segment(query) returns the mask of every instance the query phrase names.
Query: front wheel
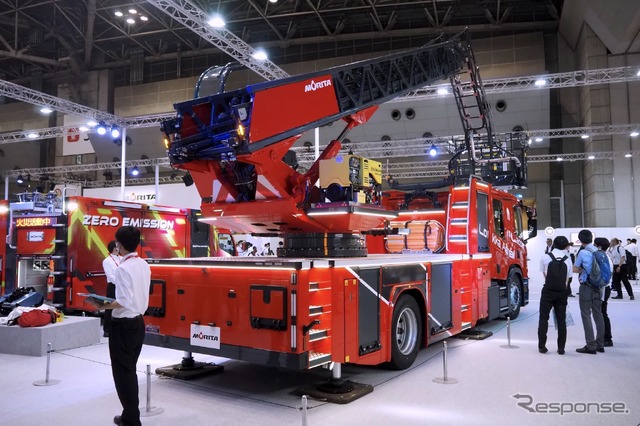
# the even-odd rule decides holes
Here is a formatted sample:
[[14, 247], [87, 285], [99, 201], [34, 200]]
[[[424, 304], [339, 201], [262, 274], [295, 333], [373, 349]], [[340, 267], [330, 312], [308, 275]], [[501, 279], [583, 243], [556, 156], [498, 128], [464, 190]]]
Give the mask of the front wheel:
[[507, 288], [508, 306], [509, 308], [507, 316], [512, 320], [516, 319], [519, 315], [522, 302], [522, 284], [521, 279], [517, 273], [514, 270], [510, 272], [507, 283]]
[[415, 360], [420, 347], [419, 341], [422, 334], [422, 322], [418, 305], [414, 298], [406, 295], [400, 297], [394, 308], [391, 333], [391, 360], [388, 365], [391, 369], [402, 370], [411, 366]]

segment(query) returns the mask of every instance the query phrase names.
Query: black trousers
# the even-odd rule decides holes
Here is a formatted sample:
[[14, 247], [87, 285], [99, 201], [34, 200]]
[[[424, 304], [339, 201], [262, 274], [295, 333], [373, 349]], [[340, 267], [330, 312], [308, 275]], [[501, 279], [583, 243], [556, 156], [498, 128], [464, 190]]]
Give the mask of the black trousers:
[[[105, 310], [103, 320], [103, 330], [106, 336], [109, 334], [111, 325], [112, 311], [110, 310]], [[115, 284], [111, 283], [107, 283], [106, 296], [108, 297], [115, 298]]]
[[538, 347], [542, 348], [546, 346], [549, 317], [552, 307], [555, 311], [557, 321], [558, 331], [557, 348], [564, 350], [567, 336], [566, 322], [567, 292], [548, 291], [543, 288], [541, 296], [539, 312], [538, 339]]
[[602, 309], [601, 307], [604, 323], [604, 341], [611, 341], [612, 339], [611, 329], [611, 325], [609, 317], [607, 312], [608, 302], [612, 290], [610, 286], [605, 286], [605, 292], [604, 299], [602, 302]]
[[126, 426], [141, 426], [139, 406], [139, 392], [136, 365], [142, 348], [145, 332], [144, 320], [141, 316], [129, 319], [112, 318], [109, 345], [112, 372], [117, 394], [123, 408], [121, 419]]
[[633, 296], [633, 291], [628, 279], [628, 264], [623, 264], [620, 268], [620, 272], [615, 272], [615, 268], [614, 268], [612, 284], [613, 288], [617, 293], [617, 296], [622, 296], [621, 281], [624, 285], [627, 293], [628, 293], [629, 297]]
[[634, 280], [636, 280], [637, 276], [637, 257], [635, 256], [629, 256], [629, 259], [627, 259], [628, 273], [628, 278]]

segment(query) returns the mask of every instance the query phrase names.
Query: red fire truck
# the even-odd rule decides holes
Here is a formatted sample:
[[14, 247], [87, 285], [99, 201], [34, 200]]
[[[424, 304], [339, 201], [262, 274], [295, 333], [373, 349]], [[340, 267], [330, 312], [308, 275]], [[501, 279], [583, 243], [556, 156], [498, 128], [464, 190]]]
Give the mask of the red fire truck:
[[[140, 228], [142, 240], [139, 250], [140, 257], [188, 257], [222, 255], [216, 238], [210, 238], [211, 226], [198, 222], [199, 212], [184, 209], [76, 196], [61, 198], [53, 192], [45, 195], [35, 192], [17, 194], [18, 201], [10, 203], [9, 251], [13, 254], [16, 273], [6, 277], [8, 283], [6, 293], [10, 292], [16, 287], [32, 287], [45, 295], [49, 303], [68, 312], [93, 310], [78, 293], [86, 293], [88, 285], [98, 294], [106, 294], [106, 279], [101, 263], [108, 255], [107, 244], [114, 239], [115, 231], [121, 226], [130, 225]], [[233, 249], [233, 243], [229, 232], [220, 239]]]
[[[177, 104], [177, 117], [163, 123], [171, 165], [190, 172], [202, 198], [203, 220], [238, 232], [281, 236], [285, 241], [276, 258], [152, 259], [152, 305], [146, 320], [146, 343], [191, 352], [205, 353], [273, 366], [307, 369], [331, 363], [384, 364], [401, 370], [412, 365], [420, 348], [475, 326], [478, 320], [509, 316], [514, 319], [529, 299], [522, 210], [515, 197], [493, 186], [524, 186], [526, 142], [518, 156], [505, 149], [505, 141], [496, 141], [491, 133], [489, 112], [468, 40], [463, 35], [418, 49], [315, 73], [262, 83]], [[451, 158], [449, 179], [432, 184], [396, 185], [386, 190], [380, 163], [357, 155], [340, 153], [340, 142], [351, 128], [366, 122], [380, 103], [445, 78], [450, 78], [468, 137]], [[347, 123], [342, 134], [331, 142], [308, 171], [300, 172], [288, 151], [303, 131], [341, 119]], [[466, 70], [472, 83], [467, 90], [457, 74]]]

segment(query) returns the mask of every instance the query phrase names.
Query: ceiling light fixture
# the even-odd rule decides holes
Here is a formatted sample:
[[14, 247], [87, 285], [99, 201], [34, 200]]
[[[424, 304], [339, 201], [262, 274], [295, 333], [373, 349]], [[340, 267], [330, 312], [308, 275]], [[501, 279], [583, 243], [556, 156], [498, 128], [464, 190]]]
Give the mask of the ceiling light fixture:
[[106, 133], [106, 126], [104, 122], [100, 122], [96, 128], [96, 132], [100, 135], [105, 135]]
[[581, 138], [584, 139], [588, 139], [589, 137], [589, 135], [585, 134], [581, 135]]
[[95, 127], [98, 123], [94, 121], [89, 121], [85, 124], [87, 124], [87, 126], [91, 127]]
[[640, 70], [639, 70], [636, 75], [640, 77]]
[[537, 79], [534, 83], [535, 86], [537, 87], [541, 87], [546, 85], [547, 83], [548, 82], [544, 79]]
[[137, 10], [133, 8], [130, 8], [128, 11], [129, 13], [133, 15], [137, 14]]
[[435, 157], [437, 154], [437, 148], [435, 144], [432, 144], [431, 148], [429, 150], [429, 154], [431, 157]]
[[449, 94], [449, 92], [447, 88], [440, 88], [438, 89], [437, 90], [437, 94], [443, 96]]
[[589, 154], [588, 159], [591, 160], [595, 159], [595, 156], [594, 155], [590, 155]]
[[47, 107], [42, 107], [40, 110], [41, 113], [45, 114], [49, 114], [53, 112], [53, 110], [51, 108]]
[[140, 175], [139, 174], [139, 171], [137, 167], [138, 166], [134, 166], [132, 170], [131, 171], [131, 175], [136, 176]]
[[114, 139], [119, 137], [120, 136], [120, 132], [118, 128], [114, 126], [111, 130], [111, 135]]
[[226, 24], [223, 18], [219, 15], [214, 15], [208, 22], [209, 25], [215, 28], [223, 28]]
[[535, 142], [542, 142], [543, 140], [543, 138], [541, 137], [536, 137], [535, 140]]
[[85, 132], [89, 130], [90, 129], [86, 126], [80, 126], [79, 129], [80, 131]]
[[627, 153], [626, 155], [625, 153], [625, 158], [631, 158], [632, 156], [632, 154], [631, 153]]
[[130, 17], [126, 19], [126, 22], [129, 24], [133, 24], [135, 23], [135, 19], [131, 17]]
[[123, 12], [118, 10], [114, 12], [114, 15], [118, 17], [120, 17], [124, 16]]
[[632, 131], [630, 134], [631, 137], [636, 137], [640, 135], [640, 133], [637, 131]]
[[268, 57], [267, 53], [264, 50], [260, 49], [261, 50], [256, 50], [252, 56], [255, 59], [261, 61], [266, 60]]
[[18, 184], [22, 184], [24, 181], [23, 177], [20, 173], [16, 179], [16, 181]]
[[31, 132], [27, 134], [27, 137], [31, 139], [36, 139], [39, 135], [39, 134], [35, 132]]
[[277, 3], [278, 0], [269, 0], [270, 3]]
[[149, 18], [145, 15], [140, 15], [140, 20], [145, 22], [148, 21]]
[[563, 158], [562, 157], [558, 157], [557, 156], [556, 161], [563, 161]]

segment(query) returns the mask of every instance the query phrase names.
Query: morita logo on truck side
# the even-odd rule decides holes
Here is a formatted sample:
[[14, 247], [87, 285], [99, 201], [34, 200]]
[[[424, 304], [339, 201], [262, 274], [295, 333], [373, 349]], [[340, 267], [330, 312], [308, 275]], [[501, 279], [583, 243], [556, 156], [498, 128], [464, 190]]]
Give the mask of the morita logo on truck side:
[[220, 349], [220, 327], [206, 326], [191, 324], [190, 329], [190, 344], [194, 346], [198, 346], [210, 348], [215, 349]]
[[88, 226], [108, 226], [112, 227], [127, 226], [132, 226], [138, 228], [173, 230], [175, 225], [174, 220], [152, 219], [148, 219], [124, 217], [121, 221], [118, 216], [83, 215], [83, 225]]
[[332, 83], [330, 78], [328, 79], [322, 80], [317, 82], [313, 80], [308, 84], [305, 85], [305, 93], [332, 86]]

